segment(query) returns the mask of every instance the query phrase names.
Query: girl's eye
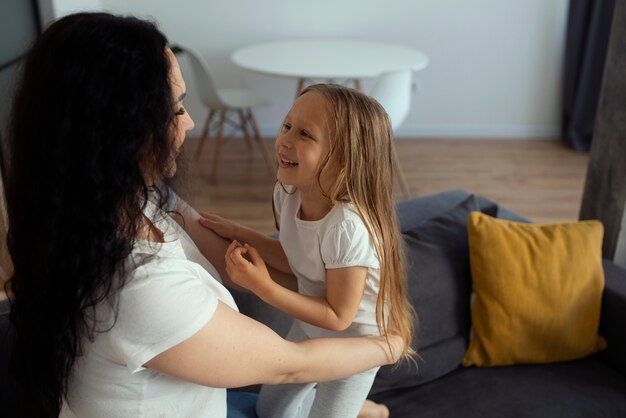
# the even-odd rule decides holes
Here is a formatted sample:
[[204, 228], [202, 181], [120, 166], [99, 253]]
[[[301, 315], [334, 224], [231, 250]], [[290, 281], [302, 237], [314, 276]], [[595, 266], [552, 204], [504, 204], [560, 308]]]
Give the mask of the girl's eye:
[[186, 109], [185, 111], [184, 107], [180, 107], [175, 113], [176, 116], [180, 116], [185, 114], [186, 113]]
[[306, 131], [302, 130], [304, 131], [301, 131], [301, 135], [306, 138], [312, 138], [310, 134]]
[[281, 126], [281, 132], [285, 132], [289, 130], [291, 127], [291, 125], [287, 123], [283, 123]]

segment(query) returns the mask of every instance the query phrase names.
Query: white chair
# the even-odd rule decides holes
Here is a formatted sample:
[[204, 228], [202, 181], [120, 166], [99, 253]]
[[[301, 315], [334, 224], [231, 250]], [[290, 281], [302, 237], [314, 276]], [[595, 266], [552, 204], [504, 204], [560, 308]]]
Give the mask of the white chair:
[[251, 91], [243, 89], [217, 89], [212, 80], [206, 62], [194, 51], [185, 47], [176, 46], [171, 49], [177, 53], [182, 52], [187, 58], [200, 100], [209, 110], [195, 156], [197, 161], [201, 153], [204, 143], [215, 129], [213, 157], [213, 164], [210, 176], [213, 181], [216, 177], [221, 145], [224, 139], [224, 131], [225, 125], [242, 132], [250, 150], [250, 140], [251, 136], [257, 143], [271, 176], [274, 172], [272, 158], [261, 136], [252, 112], [251, 108], [268, 104], [266, 100], [256, 95]]
[[[404, 121], [410, 109], [411, 99], [411, 89], [412, 73], [411, 69], [405, 69], [396, 71], [388, 72], [382, 74], [377, 77], [370, 91], [370, 96], [377, 100], [387, 112], [394, 132]], [[400, 163], [397, 153], [394, 150], [394, 160], [399, 181], [404, 197], [409, 198], [411, 194], [408, 184]]]

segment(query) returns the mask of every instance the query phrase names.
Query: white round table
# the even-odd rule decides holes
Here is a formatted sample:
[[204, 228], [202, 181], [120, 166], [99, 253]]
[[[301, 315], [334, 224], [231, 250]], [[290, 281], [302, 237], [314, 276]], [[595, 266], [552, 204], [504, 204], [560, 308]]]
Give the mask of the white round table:
[[305, 79], [317, 79], [332, 80], [345, 79], [354, 80], [356, 88], [360, 88], [359, 80], [365, 78], [374, 78], [385, 72], [407, 69], [418, 71], [428, 66], [428, 57], [420, 51], [405, 46], [381, 42], [331, 39], [300, 39], [256, 44], [236, 50], [231, 57], [233, 62], [240, 67], [260, 73], [299, 79], [298, 92], [302, 89]]

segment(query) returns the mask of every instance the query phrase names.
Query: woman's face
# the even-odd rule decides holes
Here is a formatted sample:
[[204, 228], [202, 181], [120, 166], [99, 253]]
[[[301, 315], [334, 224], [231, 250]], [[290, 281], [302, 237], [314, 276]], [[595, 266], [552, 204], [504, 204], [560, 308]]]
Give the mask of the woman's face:
[[170, 61], [170, 66], [171, 70], [170, 77], [171, 88], [174, 96], [175, 116], [176, 119], [173, 125], [173, 153], [171, 161], [171, 166], [167, 174], [169, 178], [176, 173], [176, 159], [180, 153], [180, 149], [185, 141], [186, 133], [194, 128], [194, 123], [184, 107], [183, 102], [186, 95], [186, 86], [176, 57], [168, 47], [166, 53]]

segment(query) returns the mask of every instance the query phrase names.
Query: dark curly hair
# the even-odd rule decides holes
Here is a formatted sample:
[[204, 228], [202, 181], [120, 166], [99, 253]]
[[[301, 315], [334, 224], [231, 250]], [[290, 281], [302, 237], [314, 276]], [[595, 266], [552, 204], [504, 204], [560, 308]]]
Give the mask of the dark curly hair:
[[[8, 243], [14, 266], [14, 274], [8, 285], [12, 295], [11, 320], [15, 328], [11, 364], [11, 376], [16, 386], [21, 414], [29, 417], [58, 416], [67, 389], [70, 372], [82, 349], [81, 340], [94, 338], [99, 329], [95, 314], [97, 305], [111, 298], [123, 284], [123, 263], [133, 248], [141, 223], [142, 210], [152, 186], [144, 177], [146, 169], [165, 179], [172, 154], [172, 130], [175, 124], [173, 95], [170, 83], [170, 62], [166, 54], [167, 40], [154, 24], [134, 18], [100, 13], [82, 13], [68, 16], [54, 23], [37, 39], [27, 55], [15, 97], [9, 128], [9, 162], [6, 189], [9, 224]], [[160, 194], [161, 202], [168, 198]]]

